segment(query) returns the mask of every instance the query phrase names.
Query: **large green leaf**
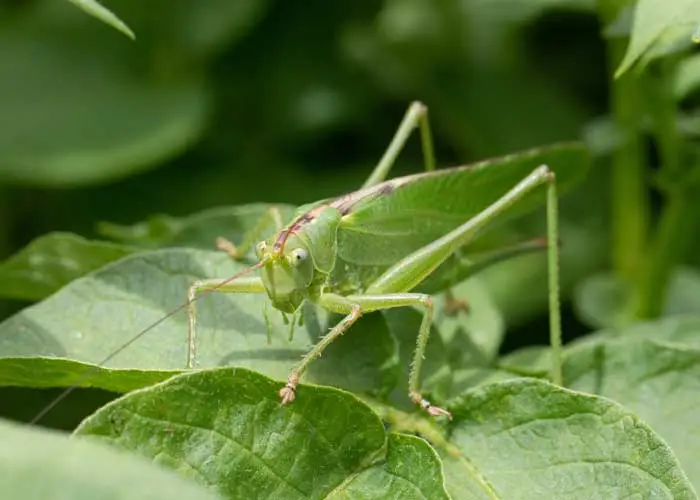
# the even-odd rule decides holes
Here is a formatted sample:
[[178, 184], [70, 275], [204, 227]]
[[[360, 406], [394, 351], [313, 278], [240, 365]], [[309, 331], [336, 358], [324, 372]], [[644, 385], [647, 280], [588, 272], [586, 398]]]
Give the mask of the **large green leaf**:
[[[585, 323], [597, 328], [611, 328], [628, 326], [633, 319], [629, 306], [630, 302], [634, 297], [630, 288], [625, 286], [617, 277], [609, 273], [601, 273], [590, 276], [576, 288], [574, 295], [574, 305], [578, 315]], [[692, 268], [678, 268], [672, 275], [662, 313], [666, 316], [676, 315], [695, 314], [700, 313], [700, 273]]]
[[8, 298], [28, 300], [39, 300], [55, 292], [69, 282], [87, 273], [129, 254], [132, 250], [124, 246], [106, 242], [88, 240], [73, 234], [56, 232], [39, 237], [18, 253], [0, 265], [0, 296]]
[[[295, 211], [293, 205], [257, 203], [238, 206], [216, 207], [183, 217], [175, 217], [164, 215], [153, 216], [145, 221], [127, 226], [110, 223], [102, 223], [99, 228], [102, 235], [126, 244], [143, 248], [188, 247], [210, 250], [214, 248], [217, 237], [224, 237], [239, 245], [250, 232], [255, 230], [272, 206], [278, 209], [283, 222], [289, 222]], [[275, 232], [274, 224], [270, 221], [257, 236], [261, 241]], [[253, 257], [254, 253], [252, 247], [247, 257]]]
[[[649, 424], [670, 444], [696, 489], [700, 488], [700, 465], [697, 460], [700, 450], [700, 400], [696, 397], [700, 390], [700, 350], [643, 339], [633, 339], [628, 334], [625, 338], [613, 341], [609, 340], [583, 345], [568, 352], [564, 368], [564, 376], [566, 385], [575, 389], [597, 394], [613, 399], [628, 408]], [[695, 329], [696, 337], [700, 336], [700, 329]]]
[[[169, 249], [132, 255], [73, 282], [48, 299], [24, 310], [0, 324], [0, 384], [39, 387], [77, 384], [121, 391], [152, 383], [185, 368], [187, 356], [187, 313], [182, 310], [111, 358], [102, 368], [90, 368], [84, 363], [100, 363], [144, 329], [184, 303], [189, 285], [197, 278], [230, 276], [244, 268], [221, 252], [207, 252], [190, 249]], [[290, 328], [276, 311], [270, 310], [271, 342], [268, 346], [264, 313], [267, 296], [246, 294], [210, 294], [197, 302], [197, 341], [199, 367], [231, 365], [251, 367], [279, 379], [285, 379], [294, 364], [338, 319], [310, 305], [304, 309], [304, 327], [296, 327], [293, 340], [289, 340]], [[363, 392], [383, 392], [392, 389], [396, 381], [398, 366], [397, 345], [380, 314], [364, 316], [349, 332], [329, 347], [324, 356], [310, 367], [309, 380], [323, 381]]]
[[691, 314], [681, 314], [683, 315], [666, 316], [658, 319], [641, 322], [622, 328], [601, 330], [593, 334], [576, 341], [571, 345], [584, 343], [590, 339], [604, 337], [614, 337], [618, 336], [633, 339], [643, 338], [653, 340], [675, 343], [700, 349], [700, 316]]
[[694, 31], [700, 23], [700, 4], [695, 0], [639, 0], [635, 6], [633, 25], [629, 45], [626, 53], [615, 74], [616, 78], [620, 76], [632, 67], [634, 63], [642, 59], [661, 56], [669, 52], [678, 50], [679, 45], [683, 47], [689, 47]]
[[213, 489], [229, 499], [280, 498], [366, 498], [447, 499], [439, 458], [426, 442], [416, 437], [386, 433], [381, 421], [371, 410], [350, 395], [336, 390], [306, 386], [299, 389], [296, 402], [289, 406], [280, 406], [277, 383], [256, 373], [241, 369], [222, 369], [178, 376], [162, 384], [132, 393], [106, 406], [84, 422], [76, 431], [77, 436], [89, 435], [147, 457]]
[[[90, 44], [66, 39], [34, 26], [21, 26], [17, 29], [0, 32], [0, 66], [13, 69], [0, 79], [0, 106], [3, 110], [0, 120], [0, 181], [45, 186], [77, 186], [121, 178], [150, 167], [181, 152], [198, 138], [203, 129], [208, 106], [207, 90], [196, 75], [158, 82], [139, 77], [123, 59], [106, 55]], [[51, 83], [51, 92], [46, 91], [47, 81]]]
[[695, 54], [686, 58], [679, 63], [675, 77], [674, 86], [674, 92], [677, 99], [681, 100], [686, 98], [693, 94], [697, 90], [700, 85], [700, 54]]
[[[154, 216], [146, 221], [129, 226], [104, 223], [100, 227], [103, 235], [124, 243], [120, 244], [86, 239], [75, 234], [56, 232], [39, 237], [22, 250], [0, 265], [0, 296], [17, 299], [39, 300], [53, 293], [71, 281], [135, 251], [142, 248], [187, 247], [209, 250], [214, 248], [216, 238], [222, 236], [238, 243], [244, 241], [246, 235], [258, 225], [273, 204], [251, 204], [239, 206], [213, 208], [186, 217]], [[283, 220], [287, 221], [293, 212], [293, 207], [286, 205], [273, 205], [278, 209]], [[274, 226], [271, 222], [258, 236], [262, 240], [274, 231]], [[247, 257], [253, 257], [252, 247]]]
[[0, 489], [4, 500], [90, 500], [98, 498], [106, 500], [131, 499], [153, 500], [160, 498], [191, 500], [213, 500], [220, 497], [164, 468], [150, 464], [145, 460], [87, 440], [70, 439], [66, 436], [44, 430], [32, 429], [0, 421]]
[[454, 499], [533, 499], [552, 498], [572, 500], [624, 498], [696, 499], [693, 489], [668, 445], [645, 423], [629, 410], [607, 399], [563, 389], [542, 381], [522, 379], [481, 386], [460, 396], [450, 406], [455, 418], [449, 429], [450, 442], [460, 450], [461, 457], [445, 456], [444, 464], [448, 490]]
[[621, 498], [625, 497], [695, 499], [694, 492], [668, 445], [630, 411], [607, 399], [563, 389], [545, 382], [525, 379], [486, 385], [468, 392], [453, 401], [454, 420], [444, 432], [432, 425], [420, 427], [437, 441], [445, 470], [444, 480], [438, 458], [423, 440], [398, 434], [387, 434], [379, 419], [369, 408], [347, 393], [334, 389], [302, 385], [292, 405], [278, 405], [278, 383], [244, 369], [218, 369], [177, 376], [158, 385], [132, 392], [100, 409], [76, 430], [77, 436], [91, 436], [139, 454], [179, 471], [185, 476], [211, 486], [229, 498], [446, 498], [443, 482], [453, 499]]

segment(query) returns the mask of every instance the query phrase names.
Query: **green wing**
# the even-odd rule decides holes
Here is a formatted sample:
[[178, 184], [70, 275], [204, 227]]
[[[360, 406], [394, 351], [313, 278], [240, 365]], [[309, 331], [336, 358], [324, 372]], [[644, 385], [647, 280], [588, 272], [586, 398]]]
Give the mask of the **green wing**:
[[[346, 262], [361, 266], [386, 266], [394, 263], [472, 218], [502, 196], [538, 166], [546, 163], [556, 174], [559, 193], [585, 176], [589, 163], [587, 151], [581, 143], [565, 143], [548, 147], [534, 149], [468, 166], [441, 170], [387, 181], [383, 195], [359, 200], [343, 218], [338, 232], [339, 257]], [[499, 223], [532, 210], [545, 203], [545, 192], [543, 188], [532, 193], [494, 222]]]

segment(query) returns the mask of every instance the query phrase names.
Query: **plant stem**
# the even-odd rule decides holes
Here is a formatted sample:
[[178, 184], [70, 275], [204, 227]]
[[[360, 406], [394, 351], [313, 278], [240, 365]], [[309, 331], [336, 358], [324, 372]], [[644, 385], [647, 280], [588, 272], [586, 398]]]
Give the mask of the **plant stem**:
[[634, 313], [637, 318], [644, 319], [657, 317], [662, 313], [673, 271], [682, 258], [693, 223], [688, 210], [688, 199], [685, 193], [679, 189], [671, 194], [667, 203], [663, 210], [648, 260], [648, 265], [643, 276], [634, 305], [635, 309]]
[[[10, 234], [11, 228], [10, 226], [11, 222], [10, 212], [11, 204], [9, 200], [9, 190], [0, 183], [0, 263], [8, 257], [11, 250]], [[0, 299], [0, 321], [8, 314], [10, 310], [8, 302]]]
[[654, 122], [654, 136], [658, 146], [661, 165], [661, 188], [665, 190], [666, 202], [663, 208], [633, 305], [635, 318], [651, 318], [659, 316], [662, 312], [673, 271], [683, 258], [689, 235], [693, 229], [694, 221], [688, 210], [690, 202], [690, 189], [687, 182], [687, 170], [681, 161], [681, 140], [677, 126], [675, 97], [673, 93], [673, 80], [677, 61], [671, 57], [660, 64], [660, 75], [653, 81], [649, 81], [648, 96], [649, 110]]
[[[612, 195], [611, 200], [612, 262], [613, 268], [620, 279], [628, 285], [634, 285], [643, 263], [650, 217], [650, 206], [645, 181], [645, 172], [646, 162], [640, 130], [643, 117], [643, 107], [639, 77], [628, 72], [616, 80], [613, 75], [625, 52], [627, 40], [619, 38], [608, 39], [607, 51], [609, 71], [611, 82], [611, 105], [614, 120], [621, 133], [622, 142], [613, 154], [611, 180]], [[605, 27], [617, 18], [621, 10], [621, 2], [614, 0], [599, 0], [600, 17]]]

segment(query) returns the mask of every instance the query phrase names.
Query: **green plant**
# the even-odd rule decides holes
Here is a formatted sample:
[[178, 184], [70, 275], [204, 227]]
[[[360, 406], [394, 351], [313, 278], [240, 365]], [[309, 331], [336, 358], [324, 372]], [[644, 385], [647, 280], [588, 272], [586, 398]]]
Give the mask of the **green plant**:
[[[312, 2], [304, 7], [253, 0], [234, 2], [154, 2], [147, 8], [116, 0], [107, 3], [139, 36], [134, 44], [54, 1], [8, 7], [14, 22], [1, 29], [0, 60], [15, 71], [0, 81], [5, 133], [0, 141], [0, 249], [9, 254], [22, 240], [41, 235], [0, 265], [0, 297], [36, 302], [0, 323], [0, 415], [27, 423], [66, 386], [80, 386], [46, 416], [43, 425], [74, 431], [70, 439], [3, 423], [0, 429], [6, 452], [0, 454], [0, 490], [18, 498], [45, 498], [36, 477], [49, 478], [65, 498], [149, 495], [143, 484], [158, 484], [155, 497], [290, 498], [695, 498], [700, 484], [697, 393], [700, 377], [698, 245], [692, 210], [696, 202], [698, 57], [688, 50], [700, 20], [700, 9], [690, 0], [588, 1], [385, 1], [382, 5]], [[182, 301], [193, 279], [231, 275], [242, 267], [211, 247], [219, 235], [238, 243], [273, 203], [287, 219], [300, 203], [344, 193], [360, 184], [381, 151], [407, 101], [417, 97], [429, 103], [440, 166], [485, 158], [582, 135], [594, 160], [588, 178], [561, 199], [561, 273], [565, 313], [578, 313], [577, 338], [564, 347], [562, 388], [546, 381], [552, 362], [550, 349], [541, 345], [549, 330], [535, 321], [547, 314], [546, 259], [540, 251], [495, 265], [453, 288], [455, 296], [468, 299], [470, 314], [437, 314], [423, 369], [423, 387], [453, 413], [453, 422], [434, 421], [415, 411], [405, 396], [407, 372], [421, 318], [419, 310], [395, 310], [365, 316], [313, 364], [292, 405], [280, 407], [278, 391], [291, 366], [335, 318], [312, 307], [291, 342], [282, 317], [271, 313], [272, 345], [267, 345], [263, 300], [248, 296], [205, 296], [198, 302], [200, 371], [185, 373], [187, 314], [177, 314], [99, 367], [93, 366]], [[517, 243], [546, 234], [540, 211], [484, 235], [483, 248]], [[602, 38], [607, 56], [609, 111], [581, 87], [594, 81], [598, 60], [590, 56]], [[416, 172], [420, 156], [410, 148], [397, 169]], [[566, 26], [562, 53], [547, 35], [553, 26]], [[109, 474], [138, 471], [139, 481], [120, 481]], [[599, 19], [602, 36], [580, 23]], [[438, 312], [448, 298], [439, 293], [435, 299]], [[573, 337], [571, 321], [565, 321], [564, 334]]]

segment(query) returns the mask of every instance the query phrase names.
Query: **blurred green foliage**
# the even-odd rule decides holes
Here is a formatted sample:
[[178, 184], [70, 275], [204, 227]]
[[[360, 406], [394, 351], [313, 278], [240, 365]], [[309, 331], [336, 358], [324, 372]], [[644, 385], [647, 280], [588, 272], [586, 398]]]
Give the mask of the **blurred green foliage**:
[[[411, 99], [421, 99], [429, 106], [441, 166], [464, 163], [558, 140], [579, 138], [584, 123], [605, 111], [605, 78], [603, 50], [591, 2], [513, 2], [405, 1], [335, 3], [314, 1], [301, 5], [263, 0], [150, 2], [148, 7], [120, 0], [102, 2], [137, 34], [134, 42], [62, 1], [5, 1], [0, 45], [2, 113], [0, 147], [0, 237], [2, 254], [8, 255], [49, 230], [64, 230], [94, 237], [98, 222], [134, 223], [156, 213], [183, 215], [214, 206], [261, 202], [301, 203], [356, 189], [377, 161]], [[420, 150], [414, 142], [401, 158], [397, 174], [420, 169]], [[601, 254], [594, 252], [589, 261], [597, 266]]]
[[[95, 239], [103, 222], [129, 225], [158, 215], [183, 216], [213, 207], [262, 202], [299, 204], [356, 189], [377, 161], [410, 100], [419, 99], [428, 105], [441, 166], [460, 164], [560, 140], [583, 138], [593, 153], [595, 166], [585, 183], [562, 200], [563, 297], [577, 299], [576, 314], [567, 305], [568, 337], [585, 330], [579, 321], [596, 326], [628, 323], [628, 318], [653, 316], [652, 299], [663, 303], [665, 291], [677, 262], [699, 263], [689, 247], [670, 258], [664, 242], [653, 242], [655, 220], [661, 216], [656, 194], [685, 176], [658, 167], [668, 156], [696, 162], [698, 126], [694, 113], [700, 68], [693, 57], [685, 58], [694, 26], [700, 22], [695, 8], [680, 1], [664, 11], [656, 0], [638, 2], [575, 0], [395, 0], [334, 3], [314, 0], [300, 4], [267, 0], [213, 1], [154, 1], [144, 5], [123, 0], [71, 2], [113, 26], [104, 25], [67, 3], [47, 0], [5, 0], [0, 3], [3, 21], [0, 31], [0, 100], [0, 256], [8, 257], [39, 236], [58, 229]], [[512, 325], [533, 319], [530, 334], [518, 335], [518, 344], [541, 340], [546, 309], [543, 261], [527, 256], [486, 271], [484, 280]], [[511, 239], [544, 232], [541, 213], [511, 227]], [[396, 174], [418, 171], [422, 160], [416, 140], [401, 157]], [[698, 310], [698, 301], [675, 289], [681, 305], [665, 309], [684, 312]], [[5, 297], [36, 299], [44, 293], [16, 292]], [[64, 271], [60, 284], [85, 271]], [[659, 132], [660, 122], [677, 127], [677, 131]], [[25, 261], [14, 259], [1, 268], [4, 272]], [[111, 27], [136, 36], [133, 42]], [[663, 264], [647, 270], [649, 259]]]

